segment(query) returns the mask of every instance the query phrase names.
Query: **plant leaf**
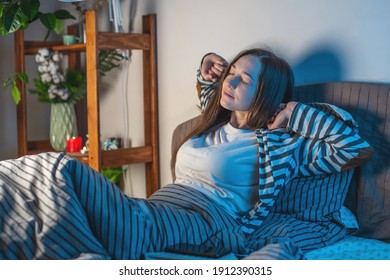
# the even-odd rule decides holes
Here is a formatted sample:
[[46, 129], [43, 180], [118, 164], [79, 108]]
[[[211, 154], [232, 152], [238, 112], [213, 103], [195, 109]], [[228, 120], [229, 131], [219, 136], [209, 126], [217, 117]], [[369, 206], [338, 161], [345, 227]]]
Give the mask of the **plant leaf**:
[[15, 104], [18, 104], [19, 103], [21, 99], [20, 94], [20, 92], [17, 86], [15, 85], [17, 84], [13, 84], [12, 87], [12, 91], [11, 89], [13, 99], [14, 99]]
[[16, 74], [18, 78], [23, 82], [21, 83], [27, 84], [25, 83], [29, 83], [29, 80], [27, 74], [26, 74], [23, 72], [17, 72]]
[[[0, 22], [0, 33], [2, 36], [6, 36], [8, 33], [4, 27], [2, 23], [2, 21], [1, 21]], [[1, 19], [0, 17], [0, 21]]]
[[11, 33], [19, 29], [21, 25], [21, 14], [22, 14], [20, 10], [19, 10], [17, 6], [11, 6], [7, 8], [6, 8], [3, 15], [3, 23], [4, 27], [7, 32], [7, 33]]
[[38, 11], [38, 12], [31, 21], [32, 22], [33, 22], [39, 18], [40, 18], [40, 17], [42, 14], [42, 12]]
[[127, 58], [123, 56], [122, 55], [119, 51], [115, 50], [101, 50], [99, 53], [99, 62], [98, 66], [99, 70], [99, 74], [102, 76], [105, 76], [107, 72], [108, 72], [114, 68], [119, 67], [122, 61], [125, 59], [127, 60]]
[[40, 17], [39, 16], [41, 22], [48, 30], [53, 31], [55, 28], [57, 19], [56, 18], [53, 13], [44, 13], [46, 14], [41, 14]]
[[44, 41], [46, 41], [49, 36], [51, 32], [51, 31], [55, 31], [57, 22], [57, 18], [51, 13], [44, 13], [46, 14], [41, 13], [39, 17], [39, 18], [41, 22], [47, 29], [47, 31]]
[[24, 15], [31, 20], [35, 19], [34, 18], [37, 14], [39, 10], [40, 6], [40, 1], [38, 0], [21, 0], [20, 3], [20, 8]]
[[58, 10], [53, 13], [56, 18], [61, 20], [72, 19], [77, 19], [66, 10], [61, 9], [59, 10]]
[[5, 88], [13, 84], [13, 80], [14, 80], [13, 76], [9, 77], [3, 82], [3, 85]]
[[105, 167], [107, 168], [103, 168], [101, 173], [106, 177], [112, 182], [115, 184], [119, 185], [120, 181], [122, 177], [123, 172], [121, 167]]
[[12, 86], [11, 87], [11, 93], [15, 103], [18, 104], [21, 99], [21, 95], [19, 90], [17, 86], [16, 85], [16, 79], [22, 80], [20, 81], [23, 83], [28, 83], [28, 76], [23, 72], [18, 72], [13, 74], [4, 81], [4, 87]]
[[61, 20], [57, 19], [56, 22], [56, 24], [54, 28], [54, 32], [57, 34], [61, 34], [64, 29], [64, 22]]
[[2, 5], [0, 5], [0, 35], [4, 36], [6, 35], [6, 31], [3, 24], [3, 16], [2, 18], [4, 11], [4, 6]]

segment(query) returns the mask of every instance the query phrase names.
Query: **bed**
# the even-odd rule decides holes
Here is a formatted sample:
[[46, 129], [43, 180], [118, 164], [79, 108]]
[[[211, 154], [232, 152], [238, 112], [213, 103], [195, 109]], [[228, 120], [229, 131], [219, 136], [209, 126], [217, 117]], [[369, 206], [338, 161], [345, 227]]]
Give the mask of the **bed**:
[[[373, 147], [375, 151], [371, 160], [355, 170], [345, 201], [344, 205], [353, 215], [349, 217], [352, 228], [357, 228], [344, 239], [332, 245], [305, 253], [305, 259], [345, 259], [349, 260], [362, 259], [390, 259], [390, 153], [390, 85], [382, 83], [354, 82], [328, 82], [296, 86], [293, 95], [286, 99], [305, 103], [322, 102], [333, 104], [344, 109], [352, 114], [360, 126], [360, 133]], [[198, 116], [179, 125], [174, 131], [172, 141], [172, 150], [193, 126], [198, 120]], [[260, 252], [255, 252], [246, 259], [265, 258]]]
[[346, 82], [337, 83], [326, 83], [297, 87], [292, 98], [305, 102], [319, 101], [331, 103], [346, 109], [355, 117], [360, 126], [360, 134], [374, 147], [375, 151], [371, 160], [356, 170], [346, 199], [345, 204], [355, 214], [359, 227], [358, 231], [337, 243], [331, 246], [307, 253], [307, 259], [390, 259], [390, 187], [389, 183], [390, 167], [390, 121], [389, 117], [390, 109], [390, 85], [378, 83]]
[[[114, 258], [108, 251], [117, 251], [121, 253], [116, 258], [131, 259], [122, 250], [128, 242], [138, 243], [136, 239], [123, 237], [108, 244], [101, 243], [103, 236], [96, 236], [91, 230], [91, 225], [101, 227], [103, 233], [115, 230], [107, 222], [113, 213], [122, 212], [115, 208], [107, 209], [105, 202], [101, 200], [101, 192], [109, 192], [119, 200], [124, 198], [119, 195], [118, 188], [101, 175], [77, 160], [63, 153], [44, 153], [0, 162], [0, 259], [110, 259]], [[387, 107], [390, 107], [390, 85], [377, 83], [337, 82], [297, 86], [291, 99], [307, 103], [312, 102], [325, 102], [334, 104], [352, 113], [360, 125], [361, 135], [374, 147], [375, 152], [371, 160], [355, 170], [344, 205], [346, 210], [347, 219], [355, 230], [343, 239], [331, 245], [305, 253], [302, 259], [345, 259], [350, 260], [361, 259], [390, 260], [390, 187], [387, 183], [390, 178], [389, 158], [390, 144], [390, 120], [388, 120]], [[179, 125], [173, 133], [172, 146], [174, 147], [185, 133], [199, 119], [196, 117]], [[186, 256], [161, 252], [153, 252], [145, 255], [145, 259], [199, 259], [195, 256]], [[284, 258], [268, 255], [259, 249], [243, 259], [263, 259]], [[88, 216], [79, 205], [82, 198], [92, 210], [93, 215]], [[93, 197], [87, 197], [83, 192], [92, 184], [97, 191]], [[127, 233], [132, 231], [127, 222], [115, 225], [127, 228]], [[226, 255], [225, 259], [236, 259], [236, 256]], [[54, 191], [52, 186], [62, 186]]]

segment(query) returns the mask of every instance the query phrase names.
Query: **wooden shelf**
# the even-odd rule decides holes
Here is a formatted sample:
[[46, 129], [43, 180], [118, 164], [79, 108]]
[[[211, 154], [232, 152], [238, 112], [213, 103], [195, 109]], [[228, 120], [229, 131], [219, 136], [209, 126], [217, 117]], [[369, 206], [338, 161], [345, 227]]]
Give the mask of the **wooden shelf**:
[[[17, 72], [25, 72], [25, 55], [35, 55], [39, 49], [45, 47], [68, 55], [69, 68], [77, 68], [77, 62], [76, 53], [85, 52], [86, 56], [86, 67], [87, 87], [85, 116], [87, 120], [89, 147], [88, 154], [75, 153], [69, 154], [98, 171], [105, 167], [139, 163], [145, 163], [146, 194], [147, 198], [158, 189], [160, 183], [159, 166], [157, 86], [156, 15], [146, 15], [142, 17], [142, 33], [133, 33], [129, 34], [108, 32], [98, 32], [95, 11], [86, 11], [86, 43], [64, 46], [62, 41], [24, 41], [24, 30], [20, 30], [15, 33], [15, 63]], [[143, 52], [143, 72], [144, 80], [143, 84], [144, 90], [143, 96], [144, 100], [144, 146], [124, 149], [105, 151], [101, 150], [99, 103], [98, 71], [97, 67], [98, 59], [98, 50], [123, 49], [139, 50]], [[21, 93], [21, 100], [17, 107], [18, 141], [18, 150], [19, 156], [52, 150], [49, 141], [27, 141], [27, 115], [26, 86], [19, 81], [16, 81]]]
[[[97, 35], [98, 46], [98, 50], [121, 49], [129, 49], [146, 50], [150, 49], [150, 44], [151, 42], [149, 34], [127, 34], [107, 32], [99, 32]], [[40, 48], [48, 48], [54, 51], [59, 51], [63, 53], [81, 52], [86, 51], [86, 44], [82, 44], [62, 45], [62, 41], [52, 41], [48, 42], [44, 41], [24, 41], [24, 55], [35, 55]]]
[[25, 55], [33, 55], [37, 54], [38, 50], [41, 48], [48, 48], [54, 51], [58, 51], [63, 53], [65, 54], [75, 52], [85, 52], [86, 48], [86, 44], [76, 44], [65, 46], [66, 45], [61, 45], [62, 43], [61, 41], [51, 42], [41, 42], [29, 41], [25, 41], [25, 52], [24, 50]]
[[[128, 164], [145, 163], [151, 163], [153, 159], [152, 155], [153, 151], [152, 152], [152, 147], [136, 147], [134, 148], [130, 148], [113, 150], [101, 151], [102, 157], [102, 168], [120, 166]], [[88, 154], [76, 153], [68, 153], [69, 155], [74, 157], [82, 161], [88, 165]]]

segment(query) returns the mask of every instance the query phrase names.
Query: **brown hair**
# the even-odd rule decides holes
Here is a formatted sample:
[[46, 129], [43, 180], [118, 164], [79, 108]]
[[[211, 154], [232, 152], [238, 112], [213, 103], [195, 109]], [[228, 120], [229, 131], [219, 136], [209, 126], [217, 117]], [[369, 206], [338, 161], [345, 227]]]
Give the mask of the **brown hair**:
[[286, 98], [291, 96], [294, 85], [294, 77], [290, 65], [283, 59], [278, 57], [271, 51], [259, 48], [255, 48], [242, 51], [231, 61], [225, 70], [220, 79], [219, 85], [212, 97], [210, 99], [200, 120], [190, 134], [186, 136], [174, 152], [170, 165], [174, 168], [177, 152], [180, 146], [189, 139], [196, 135], [200, 135], [209, 132], [215, 128], [227, 123], [230, 119], [231, 112], [220, 105], [220, 101], [222, 93], [222, 85], [229, 72], [231, 67], [242, 57], [248, 55], [257, 56], [262, 66], [258, 78], [256, 93], [249, 109], [247, 124], [250, 129], [265, 128], [269, 120], [277, 110], [279, 106]]

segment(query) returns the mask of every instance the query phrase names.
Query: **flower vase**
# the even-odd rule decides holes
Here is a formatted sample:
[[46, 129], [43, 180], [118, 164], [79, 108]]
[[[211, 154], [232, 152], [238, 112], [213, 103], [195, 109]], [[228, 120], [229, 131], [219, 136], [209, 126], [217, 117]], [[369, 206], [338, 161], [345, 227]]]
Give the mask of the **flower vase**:
[[51, 104], [50, 127], [50, 142], [54, 150], [59, 151], [66, 151], [67, 140], [72, 137], [78, 135], [77, 129], [76, 116], [75, 112], [74, 105], [70, 103], [55, 103]]

